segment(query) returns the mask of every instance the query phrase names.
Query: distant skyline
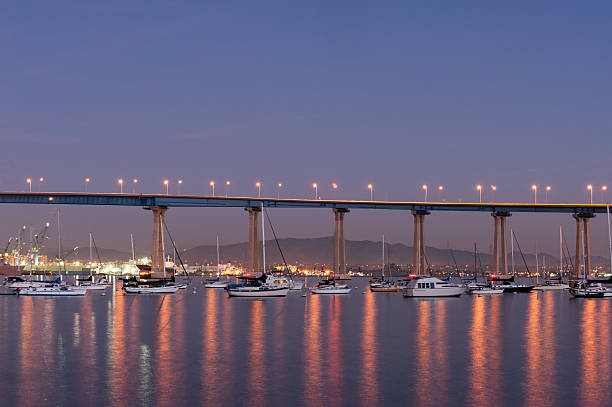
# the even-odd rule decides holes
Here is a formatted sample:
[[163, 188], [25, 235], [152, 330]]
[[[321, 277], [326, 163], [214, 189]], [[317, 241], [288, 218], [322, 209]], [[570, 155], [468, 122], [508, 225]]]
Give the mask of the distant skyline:
[[[477, 183], [483, 185], [483, 201], [491, 201], [490, 184], [496, 184], [495, 201], [532, 202], [531, 184], [539, 185], [538, 200], [544, 202], [544, 187], [550, 184], [549, 202], [587, 202], [587, 184], [594, 185], [593, 202], [601, 202], [600, 186], [612, 184], [611, 139], [612, 61], [609, 46], [612, 3], [600, 2], [513, 3], [509, 5], [447, 2], [329, 3], [239, 2], [107, 2], [103, 4], [75, 2], [14, 2], [4, 5], [0, 21], [3, 55], [0, 101], [0, 191], [24, 191], [31, 177], [33, 190], [82, 191], [89, 176], [89, 192], [119, 192], [118, 179], [124, 178], [124, 192], [132, 192], [132, 178], [139, 179], [136, 192], [164, 193], [163, 179], [170, 179], [169, 192], [178, 193], [177, 179], [182, 179], [181, 194], [211, 194], [210, 181], [215, 180], [216, 194], [225, 194], [225, 180], [231, 180], [229, 195], [257, 196], [256, 182], [260, 180], [262, 196], [276, 196], [279, 181], [283, 197], [314, 197], [313, 182], [322, 198], [332, 198], [331, 183], [338, 182], [337, 199], [368, 199], [371, 182], [375, 199], [420, 201], [425, 197], [421, 185], [430, 185], [429, 200], [438, 200], [437, 185], [444, 185], [443, 200], [478, 201]], [[129, 232], [149, 248], [152, 222], [150, 213], [134, 208], [63, 207], [63, 241], [87, 243], [87, 234], [94, 231], [101, 246], [118, 249], [129, 247]], [[217, 234], [226, 243], [246, 241], [248, 219], [241, 209], [170, 209], [167, 222], [180, 245], [186, 248], [213, 243]], [[493, 225], [489, 214], [443, 213], [426, 217], [427, 245], [470, 250], [474, 242], [488, 250]], [[346, 217], [347, 238], [378, 240], [383, 232], [390, 241], [412, 244], [412, 216], [398, 212], [353, 211]], [[533, 246], [536, 240], [550, 254], [557, 253], [558, 225], [563, 225], [571, 248], [575, 223], [568, 215], [516, 214], [509, 220], [523, 244]], [[283, 237], [330, 236], [333, 225], [330, 210], [272, 210], [276, 231]], [[0, 245], [23, 224], [32, 224], [34, 229], [55, 218], [54, 207], [2, 205], [0, 215]], [[608, 256], [607, 228], [605, 216], [593, 220], [593, 254]]]

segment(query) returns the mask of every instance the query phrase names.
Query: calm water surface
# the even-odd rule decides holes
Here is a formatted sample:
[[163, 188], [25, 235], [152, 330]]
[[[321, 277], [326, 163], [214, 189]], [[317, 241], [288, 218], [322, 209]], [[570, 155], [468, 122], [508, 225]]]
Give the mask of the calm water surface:
[[120, 291], [108, 289], [106, 297], [94, 292], [83, 298], [43, 298], [0, 296], [0, 405], [38, 406], [221, 405], [309, 406], [446, 405], [548, 406], [571, 405], [612, 405], [612, 301], [603, 299], [574, 300], [565, 292], [552, 292], [424, 300], [404, 298], [398, 294], [365, 292], [367, 279], [354, 279], [350, 284], [359, 287], [346, 296], [306, 296], [294, 291], [286, 298], [260, 300], [228, 298], [223, 290], [202, 289], [201, 280], [194, 279], [195, 295], [190, 288], [171, 296], [126, 296]]

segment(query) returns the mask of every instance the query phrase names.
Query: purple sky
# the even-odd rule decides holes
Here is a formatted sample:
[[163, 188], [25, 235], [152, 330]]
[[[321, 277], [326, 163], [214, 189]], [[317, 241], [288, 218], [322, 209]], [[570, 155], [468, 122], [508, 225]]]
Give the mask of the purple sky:
[[[117, 178], [139, 178], [138, 192], [162, 192], [162, 179], [171, 179], [171, 192], [178, 192], [176, 179], [184, 179], [181, 193], [210, 194], [209, 180], [217, 181], [217, 193], [224, 193], [223, 182], [231, 179], [230, 195], [256, 195], [255, 181], [263, 182], [262, 195], [276, 196], [275, 183], [283, 182], [282, 196], [312, 196], [312, 182], [319, 182], [322, 197], [331, 197], [330, 182], [341, 185], [337, 198], [368, 198], [367, 183], [373, 183], [375, 199], [423, 200], [421, 184], [444, 185], [443, 199], [477, 201], [476, 184], [497, 184], [496, 200], [519, 202], [533, 200], [531, 184], [551, 185], [550, 202], [585, 202], [585, 184], [595, 185], [594, 201], [600, 202], [599, 186], [611, 182], [612, 53], [610, 49], [612, 5], [608, 2], [514, 2], [510, 5], [493, 5], [488, 2], [333, 2], [205, 2], [50, 2], [19, 2], [4, 5], [0, 18], [1, 63], [0, 68], [0, 190], [24, 190], [27, 176], [35, 179], [33, 190], [83, 191], [85, 177], [91, 177], [90, 191], [118, 192]], [[86, 242], [88, 231], [94, 231], [101, 246], [128, 249], [130, 231], [145, 246], [150, 246], [151, 214], [138, 209], [65, 207], [65, 241]], [[182, 247], [214, 242], [217, 232], [225, 243], [246, 240], [248, 217], [240, 210], [188, 209], [169, 211], [168, 222]], [[436, 214], [427, 218], [428, 244], [469, 249], [475, 241], [488, 248], [493, 222], [487, 214]], [[347, 238], [378, 240], [383, 232], [390, 241], [411, 242], [412, 223], [410, 214], [361, 211], [347, 216]], [[523, 246], [533, 246], [535, 239], [551, 253], [556, 253], [558, 225], [573, 231], [572, 219], [565, 215], [518, 215], [511, 219]], [[333, 231], [330, 211], [276, 210], [272, 215], [281, 236], [322, 236]], [[23, 224], [41, 225], [55, 216], [53, 208], [4, 206], [0, 215], [2, 241]], [[593, 253], [606, 254], [607, 238], [605, 219], [600, 216], [593, 223]], [[492, 199], [487, 187], [484, 200]]]

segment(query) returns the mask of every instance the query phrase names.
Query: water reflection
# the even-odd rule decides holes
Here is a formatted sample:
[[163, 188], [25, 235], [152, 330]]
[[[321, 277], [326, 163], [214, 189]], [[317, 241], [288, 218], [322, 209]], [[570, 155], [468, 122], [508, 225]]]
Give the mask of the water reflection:
[[524, 396], [526, 405], [539, 406], [552, 406], [558, 404], [556, 397], [558, 393], [555, 383], [556, 373], [555, 363], [557, 350], [554, 328], [554, 315], [555, 301], [558, 296], [556, 292], [544, 292], [530, 295], [528, 299], [526, 328], [525, 332], [526, 370], [526, 379], [524, 385]]
[[124, 406], [128, 397], [129, 390], [126, 379], [129, 372], [126, 363], [126, 358], [125, 343], [127, 339], [125, 331], [125, 307], [126, 297], [122, 295], [113, 295], [112, 299], [108, 303], [107, 316], [108, 320], [107, 327], [107, 353], [109, 356], [107, 363], [107, 370], [109, 386], [113, 391], [108, 394], [109, 404], [115, 406]]
[[218, 318], [217, 313], [219, 312], [217, 308], [218, 296], [216, 292], [212, 290], [207, 290], [205, 300], [204, 322], [202, 328], [203, 349], [202, 362], [202, 372], [201, 376], [202, 382], [202, 400], [204, 405], [211, 405], [220, 395], [216, 393], [220, 390], [219, 373], [220, 361], [218, 347], [219, 347], [218, 328]]
[[258, 406], [265, 405], [265, 397], [266, 381], [264, 361], [265, 359], [265, 329], [264, 324], [265, 320], [264, 307], [264, 301], [253, 301], [250, 310], [251, 316], [249, 320], [248, 362], [247, 391], [250, 405]]
[[342, 335], [342, 298], [332, 296], [329, 300], [328, 316], [329, 315], [328, 329], [329, 339], [328, 337], [327, 356], [328, 363], [327, 372], [327, 378], [326, 382], [328, 386], [328, 405], [340, 405], [343, 400], [343, 377], [342, 354], [343, 350]]
[[469, 405], [501, 405], [501, 393], [502, 375], [500, 367], [500, 355], [504, 353], [501, 344], [500, 317], [499, 312], [503, 296], [488, 297], [484, 296], [473, 296], [472, 301], [472, 320], [469, 332], [470, 358], [469, 381], [470, 389], [468, 393]]
[[416, 369], [415, 388], [416, 404], [422, 406], [439, 405], [448, 404], [448, 391], [440, 391], [448, 379], [447, 363], [448, 341], [446, 334], [446, 308], [452, 299], [433, 299], [431, 300], [418, 300], [416, 313], [417, 319], [415, 346]]
[[611, 395], [610, 384], [611, 374], [610, 369], [611, 365], [610, 338], [610, 300], [588, 299], [580, 302], [576, 301], [576, 306], [583, 306], [580, 327], [580, 343], [579, 347], [580, 363], [579, 392], [578, 397], [581, 405], [600, 405], [609, 404]]
[[304, 310], [304, 352], [303, 356], [304, 364], [304, 370], [303, 381], [304, 385], [303, 396], [304, 404], [310, 406], [320, 406], [324, 402], [325, 386], [322, 375], [322, 345], [320, 315], [321, 297], [317, 295], [311, 295], [307, 297], [306, 306]]
[[39, 361], [40, 342], [36, 338], [38, 330], [35, 329], [34, 298], [30, 297], [21, 297], [21, 324], [19, 344], [20, 362], [17, 385], [17, 398], [19, 405], [40, 405], [42, 402], [42, 393], [39, 389], [39, 384], [37, 380], [37, 375], [40, 368]]
[[375, 406], [380, 404], [377, 361], [378, 355], [377, 320], [376, 316], [377, 312], [376, 294], [368, 290], [365, 295], [363, 312], [361, 342], [361, 355], [362, 361], [360, 385], [360, 400], [363, 406]]

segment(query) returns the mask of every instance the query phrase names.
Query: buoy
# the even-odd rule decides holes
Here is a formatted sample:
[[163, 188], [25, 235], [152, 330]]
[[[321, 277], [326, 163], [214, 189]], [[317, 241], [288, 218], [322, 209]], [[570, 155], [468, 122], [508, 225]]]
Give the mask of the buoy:
[[308, 295], [304, 293], [303, 295], [302, 293], [302, 297], [306, 297]]
[[104, 292], [102, 292], [101, 295], [104, 296], [107, 294]]
[[365, 290], [364, 292], [363, 290], [362, 294], [366, 294]]

